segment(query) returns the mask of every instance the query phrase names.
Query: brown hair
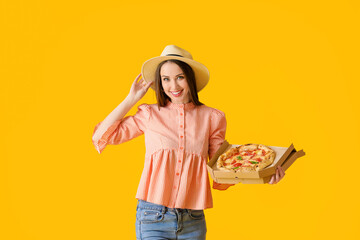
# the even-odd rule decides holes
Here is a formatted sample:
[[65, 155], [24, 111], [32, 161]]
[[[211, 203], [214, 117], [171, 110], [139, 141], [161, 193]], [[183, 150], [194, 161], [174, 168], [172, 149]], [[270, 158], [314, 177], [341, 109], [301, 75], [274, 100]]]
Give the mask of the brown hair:
[[163, 88], [161, 79], [160, 72], [162, 65], [166, 63], [167, 62], [171, 62], [176, 64], [182, 69], [188, 84], [190, 91], [190, 102], [194, 103], [196, 106], [205, 105], [199, 101], [196, 84], [195, 75], [193, 69], [186, 63], [182, 61], [175, 59], [169, 59], [159, 63], [155, 72], [155, 88], [156, 96], [158, 104], [158, 108], [160, 111], [160, 107], [164, 107], [166, 104], [166, 100], [172, 101], [171, 100], [165, 93]]

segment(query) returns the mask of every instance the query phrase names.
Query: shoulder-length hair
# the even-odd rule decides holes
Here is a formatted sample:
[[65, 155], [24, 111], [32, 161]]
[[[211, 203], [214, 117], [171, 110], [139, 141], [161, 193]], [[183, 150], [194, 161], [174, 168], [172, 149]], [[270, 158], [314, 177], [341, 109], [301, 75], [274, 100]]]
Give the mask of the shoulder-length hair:
[[169, 59], [159, 63], [155, 72], [155, 89], [158, 106], [159, 111], [160, 107], [164, 107], [166, 104], [167, 100], [170, 101], [172, 100], [165, 93], [163, 88], [161, 79], [160, 72], [162, 65], [166, 63], [167, 62], [171, 62], [176, 64], [182, 69], [188, 84], [190, 91], [190, 102], [194, 103], [196, 106], [205, 105], [199, 101], [196, 84], [195, 75], [193, 69], [186, 63], [182, 61], [175, 59]]

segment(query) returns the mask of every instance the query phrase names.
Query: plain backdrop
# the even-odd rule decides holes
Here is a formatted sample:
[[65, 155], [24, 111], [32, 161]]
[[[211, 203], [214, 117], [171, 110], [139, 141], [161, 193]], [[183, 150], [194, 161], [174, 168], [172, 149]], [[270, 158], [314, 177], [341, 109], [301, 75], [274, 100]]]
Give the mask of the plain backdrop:
[[[30, 1], [6, 0], [0, 2], [0, 76], [1, 82], [0, 107], [1, 111], [0, 200], [0, 238], [5, 240], [116, 239], [135, 239], [136, 192], [143, 168], [145, 149], [143, 135], [120, 145], [108, 146], [101, 155], [94, 148], [91, 139], [95, 125], [106, 117], [127, 96], [132, 82], [140, 72], [143, 62], [160, 54], [166, 45], [175, 44], [189, 51], [195, 59], [207, 66], [210, 72], [210, 83], [198, 94], [201, 102], [225, 112], [228, 124], [226, 139], [232, 144], [259, 143], [273, 146], [288, 147], [292, 142], [296, 149], [305, 151], [306, 155], [295, 162], [287, 171], [284, 179], [275, 185], [238, 184], [225, 191], [212, 190], [215, 208], [205, 210], [209, 240], [224, 239], [271, 240], [296, 239], [359, 239], [359, 190], [359, 85], [359, 1], [274, 1], [249, 0], [245, 1], [117, 1]], [[149, 89], [148, 94], [136, 104], [157, 102], [153, 90]], [[128, 114], [136, 114], [136, 106]]]

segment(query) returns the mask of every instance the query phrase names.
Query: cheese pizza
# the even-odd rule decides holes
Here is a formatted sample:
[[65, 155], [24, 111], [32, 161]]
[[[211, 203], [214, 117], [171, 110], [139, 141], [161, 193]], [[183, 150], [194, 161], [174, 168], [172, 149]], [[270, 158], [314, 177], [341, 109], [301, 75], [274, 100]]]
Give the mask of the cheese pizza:
[[235, 147], [231, 148], [219, 156], [216, 165], [218, 169], [222, 170], [240, 172], [247, 172], [258, 171], [272, 164], [274, 160], [276, 155], [275, 151], [271, 149], [271, 148], [261, 144], [246, 144]]

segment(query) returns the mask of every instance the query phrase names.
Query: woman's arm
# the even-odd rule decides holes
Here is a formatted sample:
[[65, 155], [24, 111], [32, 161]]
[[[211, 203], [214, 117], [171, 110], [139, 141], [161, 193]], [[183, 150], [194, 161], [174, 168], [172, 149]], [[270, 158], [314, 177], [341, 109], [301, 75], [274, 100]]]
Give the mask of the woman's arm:
[[137, 82], [141, 75], [141, 72], [135, 79], [132, 85], [129, 93], [125, 99], [104, 119], [98, 127], [92, 138], [94, 142], [98, 142], [98, 141], [111, 125], [115, 123], [116, 121], [124, 118], [124, 117], [130, 110], [145, 94], [152, 83], [153, 82], [147, 83], [142, 79], [138, 82]]
[[222, 190], [227, 190], [230, 186], [234, 186], [236, 184], [224, 184], [218, 183], [213, 180], [213, 189]]
[[115, 121], [122, 119], [130, 110], [136, 103], [132, 97], [128, 95], [124, 100], [124, 101], [119, 104], [101, 123], [93, 136], [93, 142], [97, 142], [110, 126], [115, 123]]
[[[211, 132], [209, 142], [209, 160], [210, 160], [220, 147], [224, 141], [225, 139], [226, 129], [227, 123], [225, 115], [225, 113], [219, 110], [215, 109], [212, 111], [211, 118], [211, 128], [210, 126]], [[221, 190], [225, 190], [229, 188], [230, 186], [234, 186], [236, 184], [222, 184], [218, 183], [213, 180], [213, 189]]]

